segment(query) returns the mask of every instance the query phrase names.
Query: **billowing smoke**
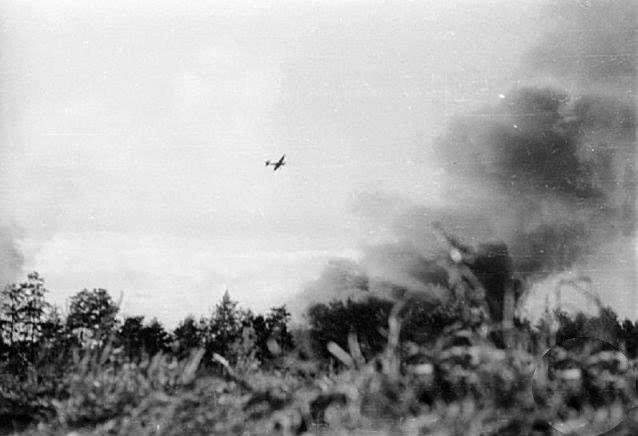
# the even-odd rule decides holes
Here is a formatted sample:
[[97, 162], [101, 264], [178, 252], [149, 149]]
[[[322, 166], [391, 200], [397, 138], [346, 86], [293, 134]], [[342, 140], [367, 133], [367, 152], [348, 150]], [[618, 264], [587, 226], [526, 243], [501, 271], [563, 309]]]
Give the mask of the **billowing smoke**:
[[345, 259], [333, 259], [327, 265], [318, 279], [307, 287], [310, 295], [316, 295], [327, 291], [333, 294], [329, 297], [336, 298], [346, 295], [351, 296], [355, 296], [361, 291], [369, 291], [369, 279], [365, 271], [360, 265], [353, 261]]
[[607, 2], [556, 2], [548, 7], [548, 32], [526, 58], [523, 69], [527, 85], [520, 85], [502, 94], [497, 101], [468, 116], [454, 120], [436, 148], [440, 158], [456, 187], [470, 186], [484, 193], [483, 197], [496, 212], [487, 215], [498, 230], [496, 237], [507, 242], [515, 262], [514, 269], [522, 275], [557, 272], [581, 263], [598, 264], [600, 269], [608, 267], [609, 258], [602, 259], [600, 248], [619, 238], [633, 244], [636, 224], [636, 103], [635, 99], [636, 59], [636, 3], [628, 1]]
[[325, 302], [337, 299], [343, 300], [350, 299], [355, 300], [372, 296], [394, 299], [406, 297], [408, 293], [413, 297], [429, 301], [441, 301], [447, 297], [446, 287], [448, 281], [447, 272], [434, 261], [425, 257], [414, 248], [406, 244], [386, 244], [367, 248], [365, 257], [358, 262], [348, 259], [331, 259], [317, 279], [308, 284], [302, 292], [296, 296], [291, 305], [293, 312], [298, 316], [297, 310], [303, 310], [314, 302]]
[[[601, 242], [620, 233], [631, 235], [635, 224], [634, 201], [633, 160], [628, 159], [635, 144], [635, 111], [626, 102], [590, 96], [570, 98], [563, 92], [548, 88], [521, 88], [504, 95], [498, 104], [481, 110], [475, 115], [490, 114], [482, 117], [473, 116], [455, 120], [437, 146], [441, 163], [448, 171], [455, 190], [470, 186], [483, 192], [484, 201], [493, 212], [487, 214], [497, 231], [496, 237], [507, 242], [516, 261], [515, 267], [521, 274], [566, 268]], [[600, 138], [602, 129], [610, 125], [622, 126], [622, 131]]]
[[[636, 3], [631, 1], [561, 2], [549, 4], [546, 33], [524, 59], [518, 83], [472, 113], [450, 120], [447, 130], [435, 143], [432, 150], [438, 165], [446, 172], [445, 205], [427, 206], [409, 204], [389, 194], [377, 192], [360, 195], [353, 205], [354, 212], [373, 218], [387, 215], [388, 208], [395, 212], [391, 219], [379, 224], [390, 228], [394, 241], [366, 246], [360, 263], [350, 263], [345, 274], [330, 273], [333, 264], [312, 287], [316, 293], [323, 289], [339, 290], [356, 276], [359, 291], [374, 291], [374, 280], [391, 284], [375, 290], [396, 295], [398, 289], [420, 292], [439, 297], [448, 277], [435, 260], [443, 247], [432, 232], [432, 223], [441, 222], [447, 231], [480, 251], [491, 241], [493, 247], [502, 247], [511, 259], [510, 272], [530, 284], [578, 266], [590, 274], [613, 271], [624, 278], [614, 281], [623, 285], [628, 296], [635, 288], [635, 253], [625, 247], [634, 247], [636, 223], [636, 112], [635, 89], [636, 67]], [[620, 247], [632, 259], [617, 259], [603, 247]], [[621, 271], [613, 267], [621, 264], [626, 266]], [[604, 292], [620, 292], [616, 289], [598, 290]]]

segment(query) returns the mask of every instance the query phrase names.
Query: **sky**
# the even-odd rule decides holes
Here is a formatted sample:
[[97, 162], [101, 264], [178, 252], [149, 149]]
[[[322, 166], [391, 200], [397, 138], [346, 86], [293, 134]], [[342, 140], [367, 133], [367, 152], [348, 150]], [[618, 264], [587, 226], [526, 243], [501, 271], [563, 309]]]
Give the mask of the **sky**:
[[[259, 311], [289, 302], [335, 258], [360, 259], [362, 245], [391, 236], [387, 228], [357, 212], [357, 199], [371, 191], [389, 192], [417, 205], [446, 203], [446, 173], [432, 158], [432, 145], [452, 115], [467, 113], [493, 100], [522, 79], [521, 60], [543, 27], [540, 1], [480, 1], [385, 2], [361, 1], [197, 2], [187, 7], [179, 1], [5, 1], [0, 8], [0, 183], [1, 224], [6, 247], [15, 247], [15, 259], [5, 259], [5, 280], [13, 280], [35, 269], [46, 279], [50, 300], [63, 306], [66, 299], [83, 288], [105, 288], [122, 300], [122, 313], [155, 316], [171, 327], [187, 315], [206, 315], [226, 290], [243, 306]], [[287, 165], [275, 173], [263, 164], [286, 153]], [[384, 214], [392, 214], [392, 204], [385, 204]]]

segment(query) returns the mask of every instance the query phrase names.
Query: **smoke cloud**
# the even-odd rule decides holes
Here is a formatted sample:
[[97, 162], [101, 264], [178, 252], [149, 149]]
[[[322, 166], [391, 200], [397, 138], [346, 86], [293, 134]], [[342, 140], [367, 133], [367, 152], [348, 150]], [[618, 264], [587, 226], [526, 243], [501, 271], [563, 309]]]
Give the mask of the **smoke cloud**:
[[[617, 238], [625, 238], [629, 244], [635, 237], [636, 213], [636, 185], [635, 170], [636, 136], [635, 90], [636, 64], [636, 6], [634, 2], [552, 2], [547, 9], [549, 31], [531, 51], [524, 62], [525, 79], [532, 85], [515, 87], [496, 102], [483, 108], [472, 115], [454, 120], [437, 146], [441, 163], [460, 186], [471, 184], [489, 194], [492, 206], [501, 205], [498, 215], [490, 214], [491, 222], [500, 223], [501, 233], [499, 237], [507, 242], [515, 261], [515, 270], [522, 274], [545, 273], [566, 269], [587, 256], [596, 258], [597, 248]], [[510, 225], [503, 225], [503, 215], [509, 215]], [[551, 85], [542, 86], [544, 80]]]
[[[505, 243], [512, 258], [512, 271], [530, 285], [558, 272], [580, 267], [590, 277], [602, 272], [609, 284], [609, 271], [615, 271], [613, 283], [624, 288], [598, 289], [601, 293], [617, 292], [630, 299], [636, 287], [635, 265], [636, 203], [636, 3], [631, 1], [561, 2], [548, 4], [544, 34], [537, 45], [530, 50], [519, 69], [520, 79], [510, 89], [472, 113], [450, 120], [447, 130], [433, 145], [435, 160], [446, 173], [444, 204], [426, 206], [411, 204], [398, 195], [376, 192], [362, 193], [353, 204], [353, 211], [389, 228], [393, 241], [364, 247], [361, 262], [348, 264], [343, 274], [333, 274], [334, 263], [312, 286], [316, 295], [331, 289], [335, 297], [356, 276], [365, 285], [346, 288], [370, 292], [375, 277], [390, 284], [379, 292], [397, 296], [396, 288], [440, 297], [448, 278], [435, 261], [442, 248], [431, 229], [432, 222], [441, 222], [447, 231], [470, 245], [497, 241]], [[602, 247], [613, 247], [625, 257], [617, 259]]]
[[[496, 105], [480, 111], [475, 115], [490, 114], [486, 117], [473, 116], [455, 120], [437, 146], [441, 164], [446, 167], [455, 190], [468, 186], [483, 191], [490, 209], [498, 210], [498, 214], [489, 213], [489, 220], [499, 230], [495, 236], [507, 242], [517, 262], [515, 269], [523, 274], [561, 269], [569, 266], [605, 239], [623, 234], [632, 235], [635, 224], [635, 194], [633, 174], [634, 162], [629, 158], [635, 143], [635, 112], [626, 102], [591, 96], [571, 100], [565, 93], [549, 88], [524, 88], [513, 90]], [[610, 125], [622, 126], [622, 131], [604, 135], [600, 132]]]

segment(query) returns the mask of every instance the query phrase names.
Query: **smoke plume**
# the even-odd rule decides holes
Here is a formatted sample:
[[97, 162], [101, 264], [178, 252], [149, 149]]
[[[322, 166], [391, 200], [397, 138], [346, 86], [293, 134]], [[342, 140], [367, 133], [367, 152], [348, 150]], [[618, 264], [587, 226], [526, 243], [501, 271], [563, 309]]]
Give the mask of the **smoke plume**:
[[[332, 290], [331, 296], [346, 296], [340, 290], [376, 291], [395, 296], [398, 288], [440, 297], [448, 277], [434, 261], [443, 248], [432, 231], [432, 222], [442, 222], [448, 232], [476, 248], [480, 243], [499, 241], [506, 244], [512, 260], [512, 272], [530, 284], [578, 266], [589, 274], [613, 270], [625, 289], [599, 289], [600, 292], [623, 292], [630, 297], [636, 286], [634, 249], [636, 225], [636, 31], [636, 3], [631, 1], [569, 2], [560, 1], [548, 4], [544, 34], [524, 59], [520, 69], [520, 80], [507, 91], [470, 114], [450, 120], [447, 130], [434, 144], [433, 151], [437, 164], [446, 171], [445, 205], [428, 206], [409, 204], [388, 193], [370, 192], [361, 195], [353, 205], [354, 211], [391, 228], [393, 242], [366, 246], [360, 263], [331, 264], [320, 278], [310, 286], [315, 294]], [[601, 248], [611, 246], [632, 259], [616, 259]], [[380, 219], [389, 208], [396, 213], [389, 219]], [[372, 287], [374, 281], [387, 283], [385, 287]], [[624, 269], [613, 268], [623, 263]]]
[[552, 2], [548, 8], [548, 32], [530, 52], [524, 63], [527, 85], [514, 87], [496, 102], [486, 106], [470, 116], [454, 120], [436, 148], [442, 165], [446, 167], [456, 187], [470, 185], [484, 192], [491, 207], [496, 207], [499, 212], [489, 214], [491, 222], [498, 223], [498, 238], [507, 242], [515, 262], [514, 270], [523, 275], [549, 273], [564, 270], [580, 263], [598, 263], [600, 270], [607, 266], [610, 257], [601, 258], [600, 247], [620, 238], [631, 244], [635, 237], [636, 213], [636, 112], [635, 89], [636, 67], [636, 6], [634, 2]]

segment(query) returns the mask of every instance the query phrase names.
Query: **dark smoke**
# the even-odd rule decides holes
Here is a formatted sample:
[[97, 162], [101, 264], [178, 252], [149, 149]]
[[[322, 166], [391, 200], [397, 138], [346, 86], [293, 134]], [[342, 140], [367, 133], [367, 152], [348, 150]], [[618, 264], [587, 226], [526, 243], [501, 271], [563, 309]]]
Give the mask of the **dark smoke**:
[[[589, 206], [608, 203], [613, 196], [618, 182], [616, 155], [622, 159], [635, 144], [635, 109], [623, 102], [592, 96], [579, 97], [571, 101], [565, 92], [549, 88], [523, 88], [513, 90], [496, 105], [485, 107], [472, 116], [456, 119], [450, 126], [448, 132], [437, 144], [441, 164], [453, 175], [487, 184], [492, 182], [503, 194], [531, 199], [540, 196], [549, 196], [565, 203]], [[602, 138], [602, 131], [611, 132]]]
[[[494, 252], [494, 246], [507, 255], [482, 257], [487, 262], [477, 270], [486, 288], [499, 288], [505, 270], [528, 282], [568, 269], [580, 263], [601, 271], [613, 270], [614, 259], [600, 247], [618, 247], [635, 242], [636, 212], [636, 3], [632, 1], [561, 1], [550, 3], [547, 9], [546, 33], [524, 59], [520, 81], [493, 102], [468, 115], [451, 119], [446, 133], [434, 143], [435, 158], [448, 176], [446, 197], [449, 203], [443, 207], [411, 205], [394, 196], [381, 193], [366, 193], [354, 205], [355, 211], [390, 226], [395, 237], [394, 242], [366, 247], [359, 267], [367, 270], [368, 277], [380, 276], [399, 287], [433, 294], [448, 281], [445, 272], [437, 269], [436, 258], [444, 247], [438, 243], [431, 226], [434, 221], [441, 222], [446, 230], [481, 253]], [[635, 288], [635, 273], [618, 281]], [[387, 219], [389, 208], [395, 214]], [[634, 255], [629, 264], [637, 265]]]
[[[472, 116], [456, 120], [438, 144], [441, 165], [445, 165], [459, 190], [465, 186], [482, 187], [492, 208], [497, 208], [498, 214], [490, 213], [489, 217], [501, 230], [497, 236], [507, 242], [516, 261], [515, 270], [521, 273], [550, 272], [566, 268], [606, 237], [612, 237], [616, 229], [631, 230], [636, 218], [630, 211], [633, 199], [619, 189], [623, 184], [622, 166], [627, 167], [631, 175], [632, 163], [624, 157], [629, 154], [627, 144], [634, 142], [635, 113], [630, 106], [616, 100], [587, 96], [572, 102], [565, 93], [549, 88], [524, 88], [511, 91], [498, 105], [482, 109], [476, 115], [491, 114], [487, 117]], [[612, 134], [601, 135], [602, 126], [623, 126]], [[632, 181], [624, 180], [625, 185], [630, 186]]]
[[[636, 70], [636, 3], [624, 1], [600, 2], [553, 2], [548, 7], [548, 32], [524, 60], [532, 86], [514, 88], [497, 103], [484, 107], [473, 115], [455, 120], [437, 146], [441, 162], [461, 185], [482, 186], [494, 206], [501, 205], [498, 215], [489, 214], [492, 222], [503, 223], [504, 215], [509, 215], [513, 232], [502, 231], [499, 237], [507, 242], [515, 259], [515, 270], [522, 274], [547, 273], [567, 269], [586, 255], [595, 257], [598, 246], [620, 237], [634, 238], [636, 221], [636, 109], [635, 92]], [[552, 86], [539, 86], [541, 80], [548, 81]]]

